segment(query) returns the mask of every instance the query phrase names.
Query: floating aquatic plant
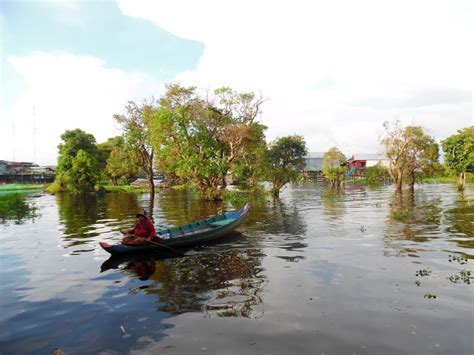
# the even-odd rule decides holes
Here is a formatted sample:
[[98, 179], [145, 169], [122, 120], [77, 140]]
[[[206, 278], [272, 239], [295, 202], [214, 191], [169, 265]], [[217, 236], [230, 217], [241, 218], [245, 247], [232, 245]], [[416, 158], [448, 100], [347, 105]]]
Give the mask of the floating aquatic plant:
[[421, 276], [419, 277], [429, 276], [431, 273], [431, 269], [430, 271], [428, 267], [427, 269], [421, 269], [416, 272], [415, 276]]

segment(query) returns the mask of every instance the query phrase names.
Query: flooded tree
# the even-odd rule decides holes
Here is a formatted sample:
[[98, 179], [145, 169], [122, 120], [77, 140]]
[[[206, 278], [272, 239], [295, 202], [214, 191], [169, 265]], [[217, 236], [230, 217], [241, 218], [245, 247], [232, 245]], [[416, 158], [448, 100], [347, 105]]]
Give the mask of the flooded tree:
[[332, 187], [338, 187], [341, 183], [348, 168], [345, 165], [346, 159], [343, 153], [336, 147], [332, 147], [324, 154], [322, 167], [323, 169], [323, 175], [325, 179], [329, 181]]
[[304, 158], [307, 153], [306, 144], [303, 137], [298, 135], [294, 135], [278, 138], [270, 143], [262, 159], [263, 169], [265, 177], [271, 184], [271, 194], [275, 197], [279, 197], [279, 193], [282, 187], [290, 182], [296, 181], [298, 178], [305, 165], [305, 161]]
[[154, 150], [151, 144], [150, 133], [150, 121], [156, 109], [153, 105], [146, 102], [138, 106], [135, 102], [131, 101], [125, 106], [125, 114], [115, 114], [114, 119], [120, 124], [122, 129], [124, 132], [125, 146], [136, 154], [140, 165], [147, 179], [149, 188], [150, 195], [154, 197], [155, 187], [153, 177], [153, 172]]
[[113, 185], [128, 184], [135, 180], [140, 171], [140, 162], [139, 155], [129, 147], [125, 145], [125, 140], [124, 136], [117, 136], [108, 139], [105, 143], [98, 144], [99, 154], [99, 163], [103, 176], [103, 178], [109, 180]]
[[465, 189], [467, 173], [470, 172], [474, 172], [474, 126], [473, 126], [458, 130], [457, 134], [452, 135], [441, 142], [444, 153], [445, 163], [448, 167], [458, 174], [459, 178], [459, 187], [461, 191]]
[[222, 195], [221, 186], [225, 184], [225, 176], [246, 150], [247, 145], [263, 140], [264, 126], [255, 121], [259, 113], [263, 100], [252, 93], [238, 93], [228, 88], [221, 88], [206, 96], [201, 96], [195, 87], [183, 87], [174, 84], [167, 86], [167, 92], [159, 101], [159, 107], [154, 114], [151, 122], [152, 142], [156, 152], [159, 163], [165, 174], [174, 174], [183, 182], [187, 182], [195, 186], [202, 197], [211, 200], [221, 199]]
[[59, 152], [58, 163], [56, 171], [56, 179], [49, 189], [52, 193], [64, 190], [77, 192], [86, 191], [93, 191], [98, 180], [99, 174], [99, 169], [98, 158], [99, 154], [95, 138], [92, 134], [87, 133], [79, 129], [67, 130], [61, 135], [62, 143], [58, 146]]
[[417, 177], [424, 175], [424, 176], [429, 175], [435, 170], [439, 159], [439, 150], [438, 145], [434, 139], [434, 138], [425, 134], [422, 127], [418, 126], [409, 126], [405, 128], [405, 134], [408, 138], [409, 144], [407, 145], [406, 154], [404, 160], [406, 168], [404, 172], [406, 174], [408, 185], [413, 192], [415, 182]]
[[393, 125], [388, 122], [384, 123], [385, 132], [381, 140], [381, 143], [389, 160], [389, 174], [395, 184], [395, 192], [401, 193], [404, 178], [407, 179], [411, 189], [413, 190], [416, 177], [433, 169], [438, 161], [438, 146], [432, 137], [428, 136], [420, 126], [414, 126], [402, 127], [400, 121], [396, 121]]

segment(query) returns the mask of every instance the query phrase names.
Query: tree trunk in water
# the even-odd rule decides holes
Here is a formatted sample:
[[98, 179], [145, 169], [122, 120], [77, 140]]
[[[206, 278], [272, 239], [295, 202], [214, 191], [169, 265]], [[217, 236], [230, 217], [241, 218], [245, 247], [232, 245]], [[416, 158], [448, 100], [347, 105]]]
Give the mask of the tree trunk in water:
[[153, 177], [153, 150], [150, 154], [149, 158], [149, 162], [147, 166], [146, 167], [145, 174], [146, 172], [148, 182], [150, 197], [149, 212], [149, 216], [152, 217], [154, 200], [155, 191], [155, 187]]
[[414, 171], [410, 172], [409, 188], [412, 194], [414, 192], [415, 176]]
[[466, 172], [461, 172], [459, 178], [459, 188], [462, 192], [463, 191], [465, 190], [466, 180]]
[[396, 187], [396, 193], [402, 194], [402, 174], [401, 170], [397, 170], [395, 177], [396, 179], [395, 183]]
[[148, 214], [149, 218], [153, 218], [154, 201], [155, 196], [154, 194], [150, 194], [150, 197], [148, 209]]

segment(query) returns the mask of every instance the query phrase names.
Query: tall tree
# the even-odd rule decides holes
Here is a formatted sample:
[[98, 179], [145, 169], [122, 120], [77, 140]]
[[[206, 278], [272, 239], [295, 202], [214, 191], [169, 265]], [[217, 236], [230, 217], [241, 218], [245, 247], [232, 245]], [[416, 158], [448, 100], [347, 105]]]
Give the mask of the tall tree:
[[76, 192], [94, 191], [99, 176], [99, 172], [97, 158], [93, 156], [85, 150], [80, 149], [72, 161], [72, 166], [66, 175], [66, 182], [69, 190]]
[[66, 130], [61, 136], [62, 142], [58, 146], [59, 153], [57, 171], [60, 174], [72, 168], [72, 161], [79, 151], [82, 150], [88, 153], [96, 159], [98, 158], [98, 151], [95, 137], [91, 134], [85, 132], [80, 129], [76, 129], [72, 130]]
[[428, 136], [420, 126], [407, 126], [404, 131], [409, 143], [406, 150], [406, 154], [404, 158], [405, 172], [410, 189], [413, 191], [415, 182], [418, 176], [427, 175], [434, 171], [438, 163], [439, 157], [439, 148], [433, 137]]
[[388, 122], [383, 124], [385, 131], [380, 141], [384, 148], [386, 154], [389, 160], [389, 174], [395, 184], [396, 193], [402, 193], [403, 174], [406, 160], [407, 151], [410, 143], [410, 137], [407, 136], [405, 130], [401, 125], [400, 121], [396, 121], [393, 125]]
[[271, 192], [274, 197], [279, 197], [279, 194], [282, 187], [288, 183], [296, 180], [299, 176], [305, 165], [305, 161], [304, 158], [307, 153], [306, 144], [302, 136], [294, 135], [278, 138], [270, 143], [265, 155], [263, 157], [264, 170], [266, 179], [271, 182]]
[[346, 165], [346, 159], [343, 153], [336, 147], [332, 147], [324, 154], [322, 167], [323, 171], [323, 176], [330, 182], [332, 187], [338, 187], [341, 183], [347, 170]]
[[102, 145], [106, 145], [99, 148], [103, 153], [102, 159], [107, 152], [108, 154], [105, 164], [105, 175], [109, 178], [113, 185], [116, 185], [120, 183], [124, 183], [128, 184], [134, 180], [138, 175], [140, 171], [140, 163], [138, 154], [130, 148], [125, 146], [125, 142], [123, 136], [119, 136], [110, 139]]
[[459, 181], [458, 185], [461, 190], [465, 190], [467, 172], [474, 172], [474, 125], [457, 131], [458, 133], [450, 136], [441, 142], [442, 147], [444, 152], [445, 164], [451, 169], [459, 175]]
[[145, 102], [141, 105], [137, 105], [134, 101], [130, 101], [125, 107], [125, 114], [115, 114], [114, 118], [120, 125], [124, 133], [125, 146], [135, 152], [139, 158], [140, 165], [147, 179], [151, 198], [153, 198], [155, 191], [155, 187], [153, 179], [153, 169], [154, 151], [151, 144], [150, 131], [149, 127], [151, 119], [157, 109], [151, 104]]
[[98, 152], [94, 136], [79, 129], [67, 130], [61, 135], [62, 143], [58, 145], [59, 153], [57, 171], [55, 183], [56, 187], [52, 190], [66, 190], [75, 191], [92, 190], [97, 181], [98, 176], [97, 172]]
[[167, 92], [159, 101], [159, 108], [155, 113], [151, 126], [153, 143], [164, 174], [174, 174], [182, 180], [194, 183], [201, 195], [207, 199], [218, 199], [222, 196], [220, 187], [224, 184], [225, 176], [236, 162], [248, 145], [259, 139], [263, 140], [263, 134], [264, 126], [254, 121], [260, 111], [261, 99], [257, 99], [254, 94], [239, 94], [227, 88], [218, 89], [212, 94], [201, 97], [195, 87], [182, 87], [175, 84], [167, 85]]

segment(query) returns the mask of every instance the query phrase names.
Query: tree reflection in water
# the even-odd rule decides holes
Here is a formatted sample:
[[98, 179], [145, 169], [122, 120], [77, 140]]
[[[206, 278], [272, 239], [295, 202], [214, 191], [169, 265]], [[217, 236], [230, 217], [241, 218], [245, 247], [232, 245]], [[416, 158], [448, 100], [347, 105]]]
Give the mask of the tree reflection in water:
[[176, 190], [170, 189], [163, 193], [157, 194], [156, 198], [155, 215], [157, 218], [155, 222], [158, 221], [167, 227], [172, 226], [178, 226], [200, 220], [215, 215], [224, 213], [224, 205], [222, 201], [204, 201], [198, 198], [192, 190]]
[[[151, 284], [129, 290], [133, 293], [142, 291], [157, 298], [158, 310], [174, 315], [190, 312], [204, 312], [209, 316], [258, 318], [263, 315], [254, 307], [262, 302], [261, 296], [266, 278], [261, 274], [263, 270], [261, 264], [262, 255], [251, 250], [229, 250], [221, 253], [198, 253], [193, 255], [172, 259], [158, 259], [151, 256], [147, 257], [136, 257], [119, 265], [122, 271], [141, 280], [151, 280]], [[110, 264], [103, 267], [102, 272], [112, 265], [114, 261], [110, 260]]]
[[[445, 210], [444, 214], [445, 220], [445, 224], [447, 224], [446, 231], [460, 247], [470, 249], [474, 248], [474, 199], [466, 197], [464, 193], [459, 193], [456, 198], [455, 203], [455, 207]], [[474, 258], [472, 255], [464, 255], [469, 258]]]
[[136, 195], [123, 193], [117, 194], [107, 194], [102, 196], [95, 194], [66, 194], [65, 193], [55, 195], [57, 201], [60, 217], [59, 221], [62, 227], [63, 239], [67, 247], [84, 244], [90, 239], [100, 235], [104, 232], [119, 229], [125, 225], [131, 225], [135, 219], [135, 213], [140, 210]]
[[344, 215], [345, 209], [346, 195], [344, 190], [340, 188], [336, 189], [327, 187], [329, 188], [325, 189], [321, 195], [321, 200], [322, 204], [323, 212], [328, 218], [328, 220], [335, 220], [339, 219]]
[[[426, 242], [439, 236], [442, 220], [441, 198], [432, 198], [421, 190], [414, 192], [408, 189], [405, 194], [394, 193], [391, 198], [389, 205], [389, 214], [387, 224], [387, 232], [384, 240], [386, 248], [384, 252], [387, 255], [392, 255], [394, 251], [397, 256], [416, 256], [417, 252], [423, 248], [417, 244]], [[407, 247], [407, 242], [411, 242], [409, 247]]]
[[0, 224], [6, 224], [10, 221], [12, 221], [16, 224], [23, 224], [27, 220], [37, 218], [38, 214], [36, 206], [28, 201], [26, 195], [22, 193], [6, 193], [4, 194], [0, 194]]

